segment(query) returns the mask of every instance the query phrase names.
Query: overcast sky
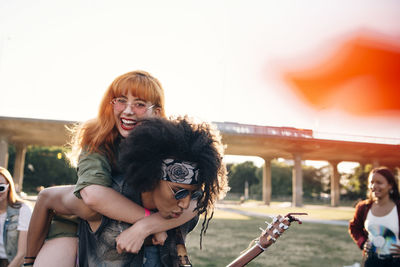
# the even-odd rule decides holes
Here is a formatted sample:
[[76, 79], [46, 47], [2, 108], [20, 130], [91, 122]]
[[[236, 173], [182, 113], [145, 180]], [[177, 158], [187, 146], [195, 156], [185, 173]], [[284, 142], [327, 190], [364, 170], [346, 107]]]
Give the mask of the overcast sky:
[[80, 121], [95, 117], [103, 93], [115, 77], [131, 70], [142, 69], [148, 71], [160, 80], [166, 92], [166, 108], [169, 115], [186, 114], [208, 121], [226, 121], [250, 124], [307, 128], [315, 131], [368, 136], [400, 137], [400, 118], [391, 116], [357, 117], [335, 109], [317, 110], [303, 102], [281, 78], [287, 68], [297, 66], [299, 62], [324, 58], [333, 48], [329, 45], [339, 37], [361, 29], [371, 30], [392, 38], [400, 39], [400, 1], [374, 1], [368, 0], [346, 1], [265, 1], [233, 1], [110, 1], [0, 0], [0, 116], [22, 117]]

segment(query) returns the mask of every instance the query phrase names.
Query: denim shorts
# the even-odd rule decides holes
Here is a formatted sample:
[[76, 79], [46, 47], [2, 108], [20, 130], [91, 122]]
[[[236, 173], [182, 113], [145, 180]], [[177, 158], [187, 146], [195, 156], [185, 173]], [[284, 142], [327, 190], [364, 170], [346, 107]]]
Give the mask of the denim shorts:
[[160, 260], [160, 256], [159, 247], [157, 246], [144, 246], [144, 252], [143, 263], [143, 267], [161, 267], [162, 265]]

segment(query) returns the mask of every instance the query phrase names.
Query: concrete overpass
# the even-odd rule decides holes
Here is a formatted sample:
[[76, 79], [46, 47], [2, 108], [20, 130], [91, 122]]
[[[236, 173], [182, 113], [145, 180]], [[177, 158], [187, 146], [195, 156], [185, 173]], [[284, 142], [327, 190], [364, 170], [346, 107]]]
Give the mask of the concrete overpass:
[[277, 158], [292, 159], [294, 162], [292, 178], [292, 206], [302, 206], [302, 177], [301, 160], [309, 160], [328, 161], [331, 166], [331, 206], [338, 206], [340, 193], [339, 188], [340, 176], [336, 166], [341, 162], [346, 161], [358, 162], [363, 165], [369, 163], [375, 167], [383, 165], [392, 168], [400, 167], [400, 139], [394, 139], [372, 137], [354, 136], [335, 136], [336, 138], [347, 139], [357, 139], [363, 141], [343, 141], [327, 139], [327, 135], [314, 133], [310, 130], [298, 129], [287, 127], [278, 127], [247, 125], [234, 123], [228, 123], [216, 123], [223, 136], [223, 142], [227, 145], [226, 154], [255, 156], [259, 156], [265, 160], [263, 172], [263, 201], [269, 205], [271, 198], [271, 168], [270, 163], [272, 159]]
[[[400, 166], [400, 139], [388, 139], [352, 136], [353, 141], [347, 141], [332, 140], [307, 130], [284, 127], [259, 126], [225, 122], [215, 122], [223, 137], [223, 141], [227, 146], [226, 154], [238, 155], [259, 156], [265, 160], [263, 175], [263, 201], [268, 205], [271, 200], [271, 160], [277, 158], [292, 159], [294, 162], [292, 179], [293, 189], [292, 205], [297, 206], [302, 206], [302, 179], [301, 160], [321, 160], [328, 161], [332, 167], [331, 182], [331, 206], [339, 206], [339, 181], [340, 177], [337, 168], [338, 163], [342, 161], [352, 161], [364, 164], [370, 163], [376, 166], [383, 165], [393, 168]], [[22, 189], [25, 153], [27, 145], [58, 146], [64, 145], [68, 139], [68, 132], [66, 126], [71, 126], [76, 122], [4, 117], [0, 117], [0, 166], [7, 166], [8, 158], [8, 144], [14, 144], [16, 148], [16, 158], [13, 177], [17, 185]]]
[[19, 118], [7, 117], [0, 117], [0, 166], [7, 167], [8, 165], [8, 145], [11, 144], [15, 145], [16, 151], [13, 176], [16, 187], [19, 191], [22, 189], [26, 149], [28, 145], [49, 146], [61, 146], [65, 145], [68, 139], [68, 131], [66, 127], [72, 127], [75, 122], [67, 121], [44, 120], [38, 119]]

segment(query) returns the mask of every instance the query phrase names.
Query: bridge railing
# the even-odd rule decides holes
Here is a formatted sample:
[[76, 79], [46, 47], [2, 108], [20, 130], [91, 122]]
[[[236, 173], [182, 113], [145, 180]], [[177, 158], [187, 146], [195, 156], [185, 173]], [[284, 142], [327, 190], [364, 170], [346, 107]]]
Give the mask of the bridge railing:
[[318, 139], [335, 140], [343, 141], [360, 142], [372, 143], [383, 144], [396, 145], [400, 145], [400, 138], [388, 138], [384, 137], [362, 136], [354, 135], [340, 134], [330, 133], [318, 132], [314, 132], [314, 138]]
[[260, 126], [256, 125], [252, 125], [242, 124], [230, 122], [214, 122], [214, 123], [220, 131], [224, 133], [239, 134], [261, 135], [278, 136], [283, 137], [306, 138], [313, 138], [313, 134], [312, 130], [304, 129], [300, 129], [289, 127]]
[[283, 127], [265, 126], [242, 124], [231, 122], [213, 122], [222, 133], [232, 134], [273, 136], [295, 138], [318, 139], [333, 140], [342, 141], [361, 142], [382, 144], [399, 145], [400, 143], [400, 138], [390, 138], [382, 137], [364, 136], [352, 135], [332, 133], [321, 132], [317, 132], [307, 129], [301, 129], [290, 127]]

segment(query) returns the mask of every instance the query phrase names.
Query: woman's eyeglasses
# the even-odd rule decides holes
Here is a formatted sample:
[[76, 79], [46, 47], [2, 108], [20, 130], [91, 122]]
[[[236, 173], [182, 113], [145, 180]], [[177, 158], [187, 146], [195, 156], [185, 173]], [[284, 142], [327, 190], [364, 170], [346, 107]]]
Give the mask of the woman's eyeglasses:
[[8, 189], [9, 185], [10, 184], [0, 184], [0, 193], [4, 192]]
[[136, 100], [132, 103], [129, 103], [126, 98], [120, 97], [116, 97], [118, 98], [114, 98], [111, 102], [116, 110], [121, 111], [125, 110], [128, 107], [126, 106], [131, 106], [132, 110], [134, 110], [134, 112], [138, 114], [142, 114], [148, 110], [154, 107], [156, 105], [147, 106], [146, 102], [145, 102], [141, 100]]
[[200, 198], [202, 196], [203, 192], [200, 190], [198, 190], [191, 192], [187, 189], [181, 189], [175, 192], [171, 187], [167, 181], [168, 188], [169, 187], [174, 195], [174, 197], [176, 200], [180, 200], [185, 198], [190, 194], [191, 194], [191, 198], [192, 200], [196, 200]]

